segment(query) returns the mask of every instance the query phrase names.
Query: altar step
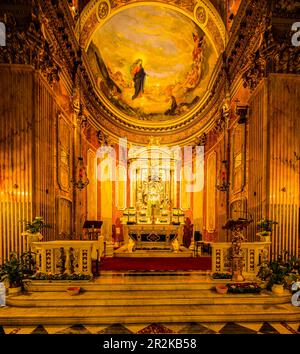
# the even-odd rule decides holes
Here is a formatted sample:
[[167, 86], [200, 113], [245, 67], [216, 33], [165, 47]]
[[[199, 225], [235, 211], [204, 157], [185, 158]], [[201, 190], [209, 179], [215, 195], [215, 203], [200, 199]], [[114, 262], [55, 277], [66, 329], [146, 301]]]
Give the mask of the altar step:
[[113, 272], [103, 272], [100, 277], [95, 279], [92, 281], [55, 281], [51, 282], [45, 281], [32, 281], [28, 286], [29, 292], [64, 292], [68, 286], [79, 286], [85, 292], [118, 292], [149, 291], [168, 291], [172, 292], [182, 290], [194, 291], [203, 290], [209, 290], [218, 284], [229, 282], [225, 280], [212, 280], [209, 275], [199, 274], [198, 272], [188, 275], [184, 275], [184, 273], [179, 273], [182, 275], [155, 275], [151, 272], [148, 272], [148, 276], [143, 275], [129, 276], [130, 273], [121, 272], [120, 274]]
[[[91, 282], [59, 282], [35, 281], [30, 285], [28, 293], [6, 297], [8, 307], [0, 309], [0, 325], [57, 325], [62, 324], [73, 325], [77, 323], [84, 324], [142, 323], [199, 322], [221, 322], [278, 321], [300, 321], [300, 309], [291, 305], [289, 292], [280, 296], [264, 291], [260, 294], [234, 294], [219, 295], [213, 289], [216, 284], [229, 282], [226, 280], [213, 280], [207, 275], [195, 273], [177, 275], [131, 276], [110, 273], [105, 274]], [[70, 286], [80, 286], [83, 292], [76, 296], [70, 296], [65, 290]]]
[[138, 249], [133, 252], [129, 252], [127, 246], [123, 246], [118, 249], [114, 251], [113, 256], [119, 258], [125, 257], [128, 258], [184, 258], [189, 258], [193, 257], [193, 251], [182, 246], [180, 248], [177, 253], [170, 250], [162, 249], [157, 249], [153, 250], [149, 249]]
[[199, 305], [161, 305], [157, 306], [149, 305], [121, 306], [107, 306], [95, 307], [90, 305], [86, 307], [71, 306], [67, 307], [58, 306], [54, 307], [12, 307], [0, 308], [0, 324], [4, 326], [49, 325], [74, 325], [79, 323], [84, 325], [89, 324], [98, 324], [132, 323], [136, 324], [141, 323], [157, 323], [220, 322], [246, 322], [271, 321], [275, 322], [286, 321], [300, 321], [300, 313], [298, 308], [294, 307], [290, 304], [240, 304], [236, 298], [237, 303], [233, 304], [209, 305], [205, 304]]
[[288, 303], [291, 297], [289, 293], [280, 296], [272, 295], [266, 292], [259, 296], [251, 294], [222, 295], [215, 292], [215, 290], [202, 290], [197, 291], [191, 290], [179, 290], [175, 291], [157, 290], [146, 290], [142, 292], [138, 290], [124, 291], [111, 291], [83, 292], [76, 296], [69, 295], [66, 291], [62, 292], [40, 292], [23, 294], [7, 298], [7, 306], [26, 307], [45, 307], [49, 308], [70, 307], [117, 307], [122, 306], [134, 308], [144, 306], [172, 306], [179, 305], [183, 306], [204, 305], [234, 305], [238, 304], [267, 305], [275, 305]]

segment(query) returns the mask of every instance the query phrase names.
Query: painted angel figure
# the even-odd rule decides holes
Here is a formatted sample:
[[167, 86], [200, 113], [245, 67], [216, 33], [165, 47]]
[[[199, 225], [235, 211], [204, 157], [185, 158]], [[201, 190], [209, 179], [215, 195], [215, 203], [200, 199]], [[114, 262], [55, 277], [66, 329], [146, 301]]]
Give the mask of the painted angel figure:
[[137, 59], [132, 65], [130, 69], [132, 77], [134, 82], [134, 86], [135, 92], [133, 96], [132, 95], [132, 100], [136, 99], [138, 97], [143, 93], [144, 93], [144, 86], [146, 74], [144, 68], [143, 69], [143, 64], [141, 59]]

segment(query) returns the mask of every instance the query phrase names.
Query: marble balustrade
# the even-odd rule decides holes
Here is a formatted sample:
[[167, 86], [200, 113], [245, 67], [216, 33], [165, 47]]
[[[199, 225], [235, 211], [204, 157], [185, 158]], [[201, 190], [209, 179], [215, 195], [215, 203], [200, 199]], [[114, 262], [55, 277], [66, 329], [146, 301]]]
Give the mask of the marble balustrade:
[[[244, 261], [243, 274], [248, 275], [255, 275], [258, 273], [260, 265], [263, 261], [269, 259], [270, 248], [271, 242], [244, 242], [241, 247], [244, 255]], [[212, 271], [213, 273], [217, 272], [221, 273], [230, 271], [231, 266], [231, 262], [228, 257], [232, 244], [228, 242], [224, 242], [220, 243], [216, 242], [211, 244], [212, 248]]]
[[65, 240], [60, 240], [44, 242], [32, 242], [32, 251], [36, 253], [37, 269], [39, 272], [56, 274], [63, 273], [70, 274], [74, 273], [92, 275], [92, 259], [100, 259], [104, 252], [104, 243], [103, 236], [100, 236], [97, 241]]

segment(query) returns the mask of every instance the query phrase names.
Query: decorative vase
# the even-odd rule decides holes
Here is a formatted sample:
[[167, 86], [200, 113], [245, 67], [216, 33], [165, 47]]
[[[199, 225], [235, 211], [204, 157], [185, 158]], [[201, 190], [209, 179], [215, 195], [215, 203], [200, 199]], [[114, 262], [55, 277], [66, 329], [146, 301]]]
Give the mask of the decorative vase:
[[262, 242], [271, 242], [271, 232], [266, 233], [266, 231], [264, 234], [260, 233], [257, 233], [258, 238], [259, 236], [259, 241]]
[[269, 236], [260, 236], [260, 242], [271, 242], [271, 237]]
[[25, 241], [27, 245], [28, 250], [30, 250], [33, 242], [38, 242], [42, 241], [43, 237], [43, 235], [39, 232], [35, 233], [25, 232], [21, 234], [21, 235], [25, 237]]
[[17, 287], [13, 288], [9, 288], [8, 291], [9, 294], [17, 294], [21, 292], [22, 288], [20, 287]]
[[274, 284], [272, 287], [272, 292], [276, 294], [283, 294], [284, 290], [283, 284]]

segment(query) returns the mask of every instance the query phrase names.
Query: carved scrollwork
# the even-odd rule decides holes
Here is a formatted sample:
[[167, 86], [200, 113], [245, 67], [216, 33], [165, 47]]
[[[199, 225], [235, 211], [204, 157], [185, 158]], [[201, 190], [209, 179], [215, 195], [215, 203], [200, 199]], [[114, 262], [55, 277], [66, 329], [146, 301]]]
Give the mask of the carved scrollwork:
[[213, 130], [212, 130], [214, 134], [219, 134], [223, 132], [226, 126], [226, 121], [225, 117], [221, 114], [216, 117], [215, 124]]
[[257, 86], [261, 79], [268, 76], [271, 73], [300, 74], [300, 63], [299, 59], [300, 53], [300, 49], [291, 45], [289, 39], [277, 44], [273, 45], [267, 49], [263, 50], [259, 50], [252, 56], [251, 60], [251, 64], [245, 72], [243, 76], [244, 84], [245, 87], [249, 87], [252, 91]]
[[7, 36], [6, 40], [7, 44], [0, 52], [0, 63], [11, 64], [25, 64], [34, 66], [38, 70], [44, 75], [50, 85], [54, 85], [59, 79], [59, 67], [53, 59], [53, 48], [50, 47], [49, 43], [42, 34], [41, 25], [37, 20], [33, 20], [26, 29], [17, 26], [17, 23], [12, 13], [6, 13], [2, 16], [7, 29]]
[[299, 17], [300, 3], [299, 1], [291, 0], [275, 0], [277, 1], [273, 1], [273, 14], [278, 16], [291, 17], [295, 17], [295, 18]]
[[105, 134], [104, 134], [102, 130], [100, 130], [97, 132], [97, 136], [98, 142], [100, 145], [101, 146], [108, 146], [108, 136]]
[[272, 1], [268, 10], [263, 18], [264, 22], [263, 30], [261, 35], [262, 39], [259, 46], [255, 48], [250, 55], [250, 63], [243, 75], [244, 86], [253, 90], [263, 78], [268, 76], [271, 73], [298, 74], [300, 73], [300, 47], [293, 46], [291, 40], [293, 33], [289, 21], [284, 25], [278, 25], [274, 18], [275, 16], [279, 16], [283, 18], [289, 18], [298, 9], [300, 9], [300, 3], [284, 0], [277, 2]]
[[202, 134], [198, 137], [195, 140], [195, 145], [198, 146], [205, 146], [207, 141], [207, 135], [208, 134], [204, 133]]

